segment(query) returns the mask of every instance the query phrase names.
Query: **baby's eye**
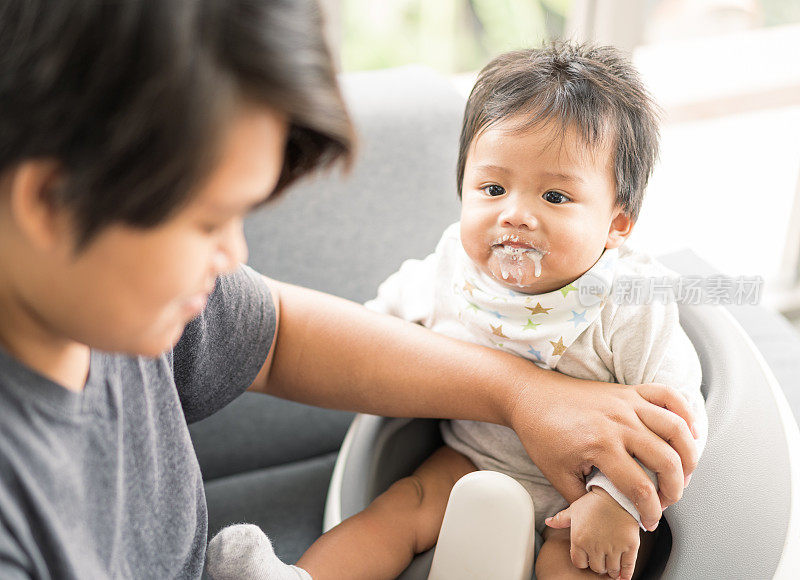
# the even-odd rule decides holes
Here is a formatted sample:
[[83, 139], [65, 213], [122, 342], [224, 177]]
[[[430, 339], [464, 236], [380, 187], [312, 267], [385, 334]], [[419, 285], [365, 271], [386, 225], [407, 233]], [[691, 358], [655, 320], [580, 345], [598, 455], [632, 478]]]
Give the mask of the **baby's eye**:
[[482, 188], [484, 192], [493, 197], [499, 196], [505, 194], [505, 189], [501, 186], [494, 184]]
[[569, 202], [570, 200], [567, 196], [559, 192], [550, 190], [546, 192], [542, 197], [548, 202], [554, 204], [563, 204]]

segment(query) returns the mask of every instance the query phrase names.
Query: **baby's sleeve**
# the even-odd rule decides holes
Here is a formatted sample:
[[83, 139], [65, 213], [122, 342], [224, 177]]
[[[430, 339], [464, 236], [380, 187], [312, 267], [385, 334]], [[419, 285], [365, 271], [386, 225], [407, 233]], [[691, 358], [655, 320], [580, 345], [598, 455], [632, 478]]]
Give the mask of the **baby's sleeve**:
[[[701, 367], [696, 351], [680, 325], [677, 303], [656, 303], [642, 305], [624, 305], [618, 307], [607, 334], [607, 339], [612, 355], [613, 373], [619, 383], [632, 385], [647, 383], [660, 383], [678, 390], [686, 399], [695, 418], [695, 427], [699, 437], [695, 441], [699, 454], [703, 451], [707, 437], [708, 423], [704, 401], [701, 391]], [[595, 486], [603, 488], [641, 524], [641, 517], [632, 502], [618, 490], [603, 473], [594, 468], [587, 480], [586, 487], [587, 491]], [[657, 486], [656, 474], [643, 466], [644, 470]]]
[[416, 259], [406, 260], [401, 266], [399, 270], [388, 277], [379, 287], [377, 297], [365, 303], [367, 308], [376, 312], [387, 314], [412, 322], [427, 326], [433, 314], [435, 296], [436, 274], [440, 255], [436, 252], [422, 260]]

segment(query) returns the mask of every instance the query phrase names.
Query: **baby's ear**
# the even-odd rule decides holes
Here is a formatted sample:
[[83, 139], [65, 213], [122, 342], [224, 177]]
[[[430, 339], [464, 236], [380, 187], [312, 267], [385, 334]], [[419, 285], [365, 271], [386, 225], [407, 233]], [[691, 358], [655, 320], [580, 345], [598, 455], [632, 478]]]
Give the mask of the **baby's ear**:
[[635, 222], [619, 207], [615, 207], [614, 212], [614, 216], [610, 224], [605, 249], [611, 249], [620, 247], [632, 232], [633, 227]]

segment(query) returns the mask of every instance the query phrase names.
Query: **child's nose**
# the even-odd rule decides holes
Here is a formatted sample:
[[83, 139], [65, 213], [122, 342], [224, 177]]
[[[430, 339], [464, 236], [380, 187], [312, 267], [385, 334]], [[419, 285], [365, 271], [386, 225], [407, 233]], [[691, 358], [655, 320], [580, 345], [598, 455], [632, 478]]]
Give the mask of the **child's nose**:
[[502, 226], [518, 229], [526, 228], [532, 230], [538, 226], [538, 221], [529, 205], [515, 200], [509, 199], [503, 208], [499, 217]]
[[214, 266], [219, 274], [223, 274], [228, 273], [236, 269], [241, 263], [245, 263], [248, 257], [248, 250], [243, 230], [243, 224], [240, 222], [232, 225], [227, 229], [214, 258], [215, 262]]

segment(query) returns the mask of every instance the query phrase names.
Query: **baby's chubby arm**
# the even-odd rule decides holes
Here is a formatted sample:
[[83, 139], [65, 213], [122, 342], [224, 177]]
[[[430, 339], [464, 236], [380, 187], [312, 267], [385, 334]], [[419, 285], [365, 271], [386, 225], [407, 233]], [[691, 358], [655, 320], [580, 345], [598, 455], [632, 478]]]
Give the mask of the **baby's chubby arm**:
[[[704, 402], [700, 389], [701, 381], [701, 370], [699, 360], [692, 344], [680, 326], [677, 305], [673, 303], [664, 304], [655, 303], [647, 305], [633, 305], [619, 307], [607, 336], [613, 373], [621, 384], [659, 383], [671, 387], [682, 394], [695, 418], [695, 445], [699, 456], [705, 447], [708, 425]], [[637, 506], [629, 499], [598, 469], [594, 468], [586, 479], [586, 489], [601, 488], [617, 501], [639, 524], [644, 529]], [[637, 459], [653, 483], [657, 485], [658, 473]], [[658, 490], [664, 506], [676, 502], [680, 497], [665, 498], [662, 491]], [[688, 485], [690, 476], [685, 479], [684, 486]]]

